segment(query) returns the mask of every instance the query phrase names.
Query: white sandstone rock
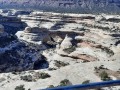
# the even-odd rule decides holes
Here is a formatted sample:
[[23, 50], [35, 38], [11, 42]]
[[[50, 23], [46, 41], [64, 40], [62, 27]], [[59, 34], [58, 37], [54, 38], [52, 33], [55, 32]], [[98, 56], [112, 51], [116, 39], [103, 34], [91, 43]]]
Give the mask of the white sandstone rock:
[[73, 38], [71, 38], [66, 35], [65, 39], [63, 40], [60, 47], [62, 48], [60, 49], [66, 49], [72, 47], [72, 41], [71, 43], [72, 39]]

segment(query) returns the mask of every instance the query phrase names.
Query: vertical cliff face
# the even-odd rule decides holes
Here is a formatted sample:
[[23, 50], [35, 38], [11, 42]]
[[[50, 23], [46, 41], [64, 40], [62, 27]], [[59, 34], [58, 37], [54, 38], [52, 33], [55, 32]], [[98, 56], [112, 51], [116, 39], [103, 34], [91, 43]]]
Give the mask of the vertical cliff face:
[[97, 13], [101, 12], [110, 13], [115, 13], [120, 12], [120, 0], [6, 0], [8, 1], [4, 0], [0, 0], [0, 8], [27, 8], [44, 10], [55, 11], [59, 11], [80, 12], [88, 13], [91, 12], [89, 13], [93, 12], [91, 13], [99, 12]]

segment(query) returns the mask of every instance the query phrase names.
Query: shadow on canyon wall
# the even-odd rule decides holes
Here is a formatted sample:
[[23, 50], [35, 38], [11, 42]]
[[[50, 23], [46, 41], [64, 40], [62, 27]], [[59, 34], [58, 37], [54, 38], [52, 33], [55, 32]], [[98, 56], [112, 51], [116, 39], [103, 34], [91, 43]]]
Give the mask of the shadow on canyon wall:
[[18, 18], [14, 16], [15, 17], [11, 17], [7, 16], [9, 17], [4, 16], [0, 16], [0, 24], [2, 24], [3, 25], [5, 29], [4, 28], [5, 32], [9, 33], [14, 34], [18, 31], [24, 30], [25, 28], [26, 26], [27, 28], [27, 24], [24, 22], [23, 22]]

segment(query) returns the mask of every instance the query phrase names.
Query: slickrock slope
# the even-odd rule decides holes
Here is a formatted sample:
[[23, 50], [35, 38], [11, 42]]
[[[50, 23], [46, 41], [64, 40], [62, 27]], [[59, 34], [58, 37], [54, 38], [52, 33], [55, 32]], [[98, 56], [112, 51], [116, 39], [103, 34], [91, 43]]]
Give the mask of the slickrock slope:
[[[26, 23], [27, 27], [19, 31], [15, 34], [17, 38], [14, 40], [19, 44], [5, 53], [5, 55], [0, 56], [0, 60], [2, 57], [2, 61], [6, 60], [10, 61], [0, 63], [5, 67], [0, 69], [2, 73], [0, 75], [0, 90], [14, 90], [17, 86], [24, 85], [25, 90], [29, 89], [33, 90], [46, 88], [51, 85], [58, 86], [62, 80], [66, 79], [70, 81], [70, 84], [81, 84], [85, 81], [95, 82], [99, 82], [103, 80], [101, 77], [101, 73], [105, 72], [109, 76], [104, 80], [109, 79], [115, 80], [120, 79], [120, 62], [119, 58], [120, 50], [120, 15], [110, 15], [104, 14], [100, 15], [84, 14], [65, 14], [46, 12], [32, 12], [31, 14], [25, 15], [20, 15], [16, 16], [23, 22]], [[119, 90], [120, 88], [119, 86], [117, 87], [111, 87], [112, 90]], [[11, 73], [3, 73], [11, 71]], [[8, 67], [4, 66], [7, 63]], [[7, 54], [8, 58], [5, 57]], [[2, 28], [0, 30], [3, 31]]]

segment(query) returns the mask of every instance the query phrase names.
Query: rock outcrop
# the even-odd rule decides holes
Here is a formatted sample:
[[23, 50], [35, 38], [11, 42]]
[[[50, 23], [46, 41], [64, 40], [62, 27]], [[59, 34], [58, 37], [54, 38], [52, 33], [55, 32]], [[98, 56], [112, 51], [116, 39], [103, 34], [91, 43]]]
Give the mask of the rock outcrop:
[[72, 43], [72, 38], [71, 38], [66, 35], [65, 39], [63, 40], [60, 46], [60, 48], [64, 50], [65, 49], [71, 48], [73, 46]]
[[40, 44], [42, 44], [43, 41], [46, 37], [50, 37], [48, 36], [49, 32], [46, 28], [32, 27], [33, 28], [29, 27], [26, 27], [24, 31], [19, 31], [16, 33], [16, 37], [17, 35], [18, 39], [23, 40], [29, 42]]
[[22, 20], [15, 16], [7, 16], [1, 15], [0, 18], [0, 24], [2, 24], [4, 26], [5, 32], [9, 33], [14, 34], [18, 31], [24, 29], [27, 25], [27, 24], [21, 21]]

